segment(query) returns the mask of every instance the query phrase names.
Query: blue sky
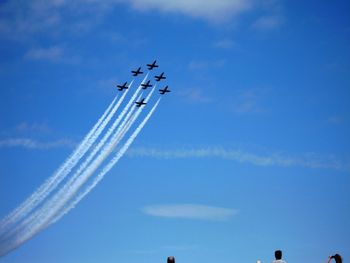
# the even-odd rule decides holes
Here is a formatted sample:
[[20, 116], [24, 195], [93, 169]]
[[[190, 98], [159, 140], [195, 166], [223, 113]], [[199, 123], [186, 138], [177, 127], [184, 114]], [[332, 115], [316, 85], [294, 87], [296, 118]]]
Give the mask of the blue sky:
[[34, 191], [65, 159], [102, 114], [116, 94], [115, 84], [131, 80], [130, 70], [156, 59], [167, 76], [167, 83], [173, 92], [163, 98], [159, 107], [125, 156], [97, 187], [73, 210], [61, 220], [4, 258], [0, 262], [87, 262], [164, 262], [169, 255], [174, 255], [179, 263], [199, 262], [271, 262], [274, 249], [283, 249], [287, 262], [324, 262], [329, 255], [337, 252], [349, 260], [350, 234], [350, 151], [350, 50], [350, 5], [348, 1], [334, 1], [240, 0], [201, 1], [121, 0], [95, 1], [35, 0], [31, 1], [5, 1], [0, 4], [0, 111], [3, 117], [0, 126], [0, 217], [4, 216]]

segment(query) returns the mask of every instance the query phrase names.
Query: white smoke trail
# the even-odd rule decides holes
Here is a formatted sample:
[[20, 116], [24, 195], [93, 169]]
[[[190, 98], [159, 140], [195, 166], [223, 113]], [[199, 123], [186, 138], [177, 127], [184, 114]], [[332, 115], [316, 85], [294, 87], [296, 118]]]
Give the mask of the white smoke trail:
[[[58, 192], [40, 208], [13, 229], [2, 238], [2, 240], [9, 239], [11, 235], [15, 235], [21, 232], [21, 230], [25, 229], [29, 226], [30, 229], [34, 223], [39, 222], [42, 215], [47, 215], [50, 210], [58, 204], [63, 204], [71, 198], [73, 194], [69, 193], [74, 191], [69, 191], [72, 185], [77, 185], [74, 192], [78, 191], [81, 185], [74, 184], [77, 179], [82, 171], [86, 168], [87, 164], [90, 162], [97, 152], [105, 143], [115, 129], [130, 107], [141, 89], [141, 85], [140, 85], [122, 112], [117, 119], [109, 129], [99, 144], [89, 156], [85, 162], [80, 166], [80, 168]], [[112, 139], [110, 139], [109, 146], [116, 139], [116, 135], [119, 134], [122, 127], [119, 127]], [[148, 77], [148, 73], [142, 82], [143, 84]], [[123, 96], [127, 95], [125, 92]], [[151, 91], [150, 95], [153, 93]], [[106, 158], [105, 157], [101, 162]], [[83, 173], [86, 174], [86, 171]], [[94, 172], [93, 171], [89, 176]]]
[[[112, 114], [110, 112], [115, 103], [117, 99], [118, 95], [117, 95], [95, 125], [93, 127], [76, 149], [74, 151], [53, 175], [48, 179], [29, 197], [20, 205], [5, 217], [0, 223], [0, 233], [4, 231], [10, 225], [12, 225], [19, 221], [23, 218], [46, 197], [65, 177], [76, 164], [79, 160], [86, 152], [94, 142], [97, 137], [96, 134], [98, 134], [103, 128], [101, 124], [105, 120], [106, 116], [111, 118], [113, 114], [114, 114], [118, 107], [113, 107], [114, 113]], [[118, 101], [117, 106], [121, 105]]]
[[[97, 157], [87, 169], [85, 170], [83, 174], [74, 181], [74, 184], [68, 183], [48, 202], [45, 206], [45, 208], [41, 209], [36, 216], [36, 218], [32, 219], [33, 224], [28, 226], [29, 232], [34, 229], [34, 233], [37, 228], [39, 232], [42, 226], [44, 229], [44, 227], [51, 222], [51, 221], [55, 216], [67, 203], [78, 192], [81, 187], [97, 169], [108, 156], [119, 142], [121, 139], [120, 135], [125, 134], [121, 125], [114, 134], [108, 143]], [[143, 108], [140, 108], [131, 119], [131, 122], [129, 122], [127, 128], [129, 128], [139, 115]], [[148, 101], [152, 95], [155, 89], [152, 90], [145, 99]]]
[[[14, 238], [10, 239], [6, 246], [0, 246], [0, 255], [6, 254], [17, 247], [53, 222], [55, 222], [71, 209], [87, 194], [92, 190], [103, 177], [115, 164], [122, 156], [136, 137], [153, 113], [160, 101], [159, 99], [142, 123], [138, 127], [132, 135], [114, 158], [105, 166], [103, 170], [93, 182], [93, 184], [83, 193], [66, 209], [59, 213], [60, 211], [75, 194], [86, 181], [96, 170], [116, 146], [128, 130], [136, 120], [141, 110], [140, 108], [136, 114], [132, 115], [133, 110], [129, 112], [127, 116], [110, 141], [104, 148], [96, 159], [85, 171], [82, 176], [77, 178], [72, 185], [73, 191], [66, 193], [64, 200], [56, 200], [59, 204], [51, 203], [55, 206], [47, 206], [48, 201], [44, 207], [48, 207], [52, 210], [47, 210], [39, 209], [40, 213], [35, 217], [39, 222], [29, 221], [36, 223], [29, 226], [31, 227], [25, 229], [25, 231], [15, 233]], [[154, 90], [154, 88], [146, 99], [147, 102]], [[57, 193], [56, 195], [53, 197], [57, 197]]]
[[[103, 149], [97, 157], [84, 172], [80, 177], [77, 177], [74, 183], [70, 182], [65, 185], [60, 191], [59, 193], [54, 196], [46, 206], [46, 208], [41, 209], [35, 219], [30, 220], [35, 224], [28, 227], [31, 228], [37, 228], [36, 226], [40, 225], [40, 217], [48, 218], [41, 224], [44, 225], [49, 224], [51, 220], [55, 217], [55, 214], [61, 210], [72, 197], [78, 192], [81, 187], [93, 174], [102, 163], [108, 156], [117, 145], [125, 134], [127, 130], [125, 130], [125, 126], [123, 123], [117, 130], [112, 137], [107, 145]], [[131, 121], [127, 124], [126, 128], [129, 129], [136, 120], [143, 108], [141, 106], [131, 119]], [[155, 88], [153, 88], [146, 98], [145, 100], [148, 101], [154, 92]]]
[[[116, 156], [107, 164], [94, 180], [92, 184], [86, 189], [82, 195], [80, 195], [74, 204], [70, 206], [70, 209], [74, 208], [74, 206], [98, 184], [103, 178], [105, 174], [111, 170], [113, 166], [117, 163], [127, 150], [150, 118], [157, 107], [159, 103], [161, 98], [160, 97], [153, 107], [145, 118], [139, 125], [123, 146], [118, 152]], [[11, 247], [6, 248], [9, 250], [4, 252], [0, 250], [0, 255], [5, 254], [14, 249], [20, 245], [24, 242], [31, 238], [37, 233], [42, 230], [49, 225], [49, 220], [45, 220], [47, 221], [40, 224], [39, 223], [39, 227], [35, 227], [27, 231], [20, 237], [15, 240], [15, 244]], [[61, 214], [60, 217], [61, 217], [65, 214]]]
[[[89, 149], [96, 140], [106, 126], [114, 115], [117, 110], [123, 101], [126, 95], [126, 93], [121, 97], [112, 109], [108, 115], [102, 122], [99, 126], [92, 134], [85, 144], [83, 144], [87, 147], [81, 149], [79, 154], [75, 156], [80, 158], [73, 160], [68, 160], [68, 167], [62, 171], [64, 173], [56, 175], [56, 181], [52, 181], [51, 184], [46, 186], [46, 192], [42, 192], [41, 195], [37, 195], [37, 199], [33, 200], [32, 204], [28, 204], [28, 206], [26, 209], [26, 214], [17, 216], [18, 218], [17, 222], [13, 220], [12, 222], [7, 223], [15, 226], [9, 230], [8, 226], [6, 230], [5, 227], [1, 232], [0, 238], [0, 242], [4, 242], [6, 240], [12, 235], [17, 232], [22, 228], [29, 224], [34, 217], [33, 215], [37, 215], [39, 209], [27, 218], [23, 219], [30, 212], [52, 192], [58, 185], [64, 179], [83, 156]], [[132, 86], [133, 80], [130, 85]], [[23, 218], [22, 222], [19, 221]]]
[[[120, 142], [123, 137], [137, 117], [139, 113], [133, 114], [137, 107], [133, 107], [128, 113], [120, 127], [122, 127], [120, 133], [120, 134], [116, 140], [117, 140], [116, 145]], [[77, 205], [77, 203], [84, 197], [79, 197], [83, 194], [79, 194], [71, 204], [67, 205], [65, 209], [62, 211], [60, 211], [58, 215], [53, 219], [51, 221], [48, 225], [54, 224], [56, 222], [73, 208]], [[137, 99], [138, 102], [142, 96], [142, 92], [141, 94]]]
[[[39, 220], [42, 213], [46, 214], [44, 210], [47, 206], [51, 205], [47, 203], [45, 207], [45, 205], [40, 209], [39, 209], [23, 222], [10, 232], [10, 235], [8, 235], [0, 241], [2, 241], [0, 244], [0, 255], [2, 255], [1, 251], [5, 251], [5, 252], [2, 253], [7, 253], [6, 251], [9, 250], [8, 252], [14, 249], [20, 245], [20, 244], [12, 246], [11, 248], [11, 244], [15, 243], [11, 239], [11, 235], [15, 238], [21, 234], [21, 231], [25, 233], [28, 226], [29, 224], [29, 228], [33, 228], [30, 224]], [[129, 122], [133, 113], [134, 112], [136, 107], [133, 107], [128, 113], [121, 125], [121, 127], [122, 127], [126, 126]], [[57, 192], [54, 200], [47, 201], [50, 202], [48, 203], [56, 201], [60, 199], [60, 196], [58, 196], [62, 190], [62, 194], [66, 193], [62, 189], [58, 194]], [[67, 183], [64, 187], [70, 187], [74, 180], [71, 184]], [[138, 101], [142, 95], [142, 92], [137, 99]], [[135, 92], [136, 95], [138, 93], [140, 89]], [[134, 97], [129, 101], [133, 102]], [[50, 207], [46, 208], [49, 209]]]
[[[138, 117], [142, 111], [143, 107], [140, 107], [136, 113], [130, 118], [130, 115], [133, 114], [133, 110], [137, 108], [135, 107], [128, 114], [128, 116], [123, 120], [128, 122], [121, 125], [121, 131], [116, 133], [118, 136], [115, 140], [115, 145], [117, 146], [118, 144], [123, 138], [126, 133], [127, 132]], [[49, 225], [54, 223], [59, 220], [62, 216], [69, 212], [70, 210], [76, 206], [76, 204], [87, 194], [80, 194], [81, 197], [78, 196], [75, 200], [62, 211], [60, 211], [60, 214], [53, 219], [49, 224]], [[146, 101], [151, 97], [156, 87], [156, 85], [151, 91], [150, 93], [146, 99]], [[136, 100], [140, 100], [140, 96], [139, 98]]]
[[[141, 89], [141, 84], [139, 86], [130, 100], [117, 119], [109, 129], [102, 139], [99, 143], [89, 155], [82, 165], [81, 164], [78, 170], [60, 190], [50, 200], [45, 203], [43, 207], [34, 212], [34, 213], [24, 220], [17, 225], [2, 237], [2, 239], [8, 239], [10, 236], [20, 232], [20, 230], [24, 228], [32, 223], [36, 221], [42, 212], [43, 210], [45, 214], [45, 210], [49, 209], [48, 207], [56, 201], [64, 197], [62, 197], [68, 189], [89, 163], [105, 143], [118, 125], [121, 120], [125, 114], [132, 104]], [[126, 96], [129, 88], [123, 95], [118, 102], [115, 108], [116, 109], [118, 108]], [[103, 128], [105, 127], [112, 117], [114, 115], [115, 111], [113, 113], [105, 124]], [[142, 83], [144, 83], [148, 76], [148, 73], [143, 80]], [[100, 135], [101, 131], [95, 135]], [[130, 88], [133, 82], [130, 83]], [[98, 136], [96, 136], [95, 141]]]
[[[6, 254], [12, 250], [16, 248], [42, 230], [47, 227], [61, 209], [69, 200], [72, 196], [67, 196], [63, 202], [49, 211], [38, 214], [41, 216], [36, 218], [38, 221], [33, 225], [26, 229], [22, 232], [18, 233], [8, 242], [4, 246], [0, 246], [0, 256]], [[100, 175], [101, 179], [95, 180], [93, 186], [89, 191], [101, 180], [105, 173], [107, 173], [120, 158], [124, 153], [130, 145], [150, 117], [156, 108], [159, 103], [160, 99], [159, 99], [148, 115], [131, 136], [126, 143], [118, 153], [116, 157], [105, 167]], [[84, 177], [85, 172], [77, 181], [83, 177], [84, 181], [78, 184], [75, 188], [79, 189], [80, 187], [88, 178], [96, 169], [93, 169]], [[102, 156], [108, 156], [111, 151], [116, 146], [112, 144], [108, 149], [105, 149], [105, 152], [100, 154]], [[148, 101], [152, 94], [154, 90], [154, 88], [147, 97], [145, 101]], [[139, 114], [143, 108], [140, 108], [135, 114], [134, 116]], [[55, 221], [56, 221], [65, 214], [61, 214]], [[132, 120], [134, 121], [137, 119], [133, 117]], [[129, 127], [133, 124], [129, 123]]]
[[85, 191], [79, 194], [72, 204], [71, 204], [56, 217], [49, 225], [54, 223], [57, 221], [72, 209], [91, 191], [103, 178], [106, 173], [110, 171], [113, 167], [119, 160], [124, 154], [130, 146], [141, 130], [145, 125], [157, 107], [160, 101], [160, 97], [144, 120], [138, 127], [130, 137], [123, 147], [119, 150], [117, 154], [103, 169], [93, 181], [91, 185], [85, 189]]

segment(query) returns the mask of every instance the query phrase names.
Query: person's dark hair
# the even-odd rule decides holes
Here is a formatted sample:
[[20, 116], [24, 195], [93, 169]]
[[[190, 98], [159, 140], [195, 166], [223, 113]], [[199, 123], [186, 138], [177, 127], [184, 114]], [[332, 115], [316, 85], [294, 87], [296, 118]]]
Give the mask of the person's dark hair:
[[275, 256], [276, 260], [278, 260], [282, 259], [282, 251], [280, 250], [276, 250], [275, 252]]
[[338, 254], [336, 254], [330, 257], [334, 259], [336, 263], [342, 263], [342, 259], [340, 255]]
[[175, 263], [175, 258], [173, 256], [169, 256], [167, 259], [167, 263]]

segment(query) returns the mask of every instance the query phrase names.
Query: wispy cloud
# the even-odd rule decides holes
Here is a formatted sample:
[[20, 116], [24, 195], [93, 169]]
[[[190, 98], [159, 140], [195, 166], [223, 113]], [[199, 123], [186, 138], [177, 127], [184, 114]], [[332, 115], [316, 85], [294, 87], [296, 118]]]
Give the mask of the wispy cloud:
[[52, 46], [54, 47], [44, 48], [37, 48], [29, 50], [25, 55], [25, 58], [36, 60], [50, 60], [54, 61], [55, 60], [61, 60], [64, 53], [63, 48], [62, 48], [58, 46]]
[[213, 101], [213, 99], [204, 93], [201, 89], [197, 88], [188, 88], [188, 89], [181, 91], [177, 92], [177, 94], [187, 101], [197, 103], [209, 103]]
[[[49, 1], [37, 0], [26, 1], [14, 0], [10, 0], [0, 4], [0, 38], [7, 38], [21, 40], [42, 34], [54, 37], [70, 34], [75, 36], [89, 32], [93, 29], [102, 24], [105, 18], [113, 12], [117, 12], [126, 5], [139, 12], [155, 11], [166, 14], [178, 14], [215, 23], [231, 22], [244, 14], [258, 10], [263, 6], [264, 12], [271, 15], [271, 10], [275, 10], [275, 6], [282, 5], [275, 3], [280, 1], [252, 0], [219, 0], [213, 1], [191, 0], [166, 1], [162, 0], [110, 0], [106, 1], [88, 0], [90, 1], [80, 0], [69, 1], [65, 0], [53, 0]], [[255, 22], [257, 28], [270, 28], [275, 27], [280, 21], [276, 16], [266, 15]], [[221, 47], [229, 45], [227, 43], [221, 43]]]
[[200, 18], [215, 22], [219, 22], [226, 21], [230, 19], [234, 18], [251, 9], [253, 6], [254, 1], [250, 0], [227, 0], [205, 1], [198, 0], [174, 1], [152, 0], [131, 0], [132, 5], [135, 9], [140, 10], [157, 10], [160, 12], [173, 13], [177, 13], [197, 18]]
[[78, 58], [75, 56], [69, 56], [64, 48], [56, 45], [57, 46], [53, 46], [45, 48], [34, 48], [29, 50], [24, 56], [24, 58], [31, 60], [47, 60], [53, 62], [74, 63], [78, 62]]
[[32, 137], [38, 138], [38, 136], [43, 136], [54, 133], [53, 129], [45, 122], [36, 121], [32, 122], [27, 121], [23, 121], [12, 127], [5, 128], [0, 131], [0, 140], [3, 138], [20, 138], [24, 136], [27, 138], [34, 138]]
[[54, 148], [67, 147], [71, 147], [75, 146], [75, 143], [70, 140], [66, 139], [64, 139], [48, 142], [40, 142], [32, 139], [24, 138], [10, 138], [8, 139], [4, 139], [0, 140], [0, 148], [3, 148], [8, 147], [6, 148], [20, 147], [30, 149], [34, 149], [45, 150]]
[[159, 217], [172, 218], [195, 219], [203, 220], [220, 221], [226, 221], [230, 219], [234, 216], [238, 214], [238, 210], [227, 208], [203, 205], [193, 204], [171, 204], [169, 205], [154, 205], [146, 206], [141, 209], [143, 213], [153, 216]]
[[252, 25], [253, 30], [254, 29], [261, 30], [270, 30], [278, 28], [283, 24], [284, 20], [281, 15], [269, 15], [261, 17], [255, 21]]
[[36, 123], [38, 122], [32, 123], [26, 122], [22, 122], [16, 126], [15, 130], [19, 132], [28, 132], [43, 133], [47, 133], [51, 132], [51, 128], [45, 123]]
[[238, 114], [255, 113], [260, 113], [264, 111], [264, 109], [262, 105], [261, 104], [263, 99], [266, 92], [266, 90], [264, 89], [259, 89], [255, 88], [257, 89], [244, 89], [238, 90], [236, 96], [232, 100], [232, 111]]
[[[245, 151], [238, 149], [229, 149], [222, 147], [199, 147], [195, 148], [191, 147], [181, 147], [181, 149], [169, 149], [149, 147], [135, 147], [128, 150], [126, 154], [127, 156], [132, 158], [139, 157], [162, 159], [180, 159], [203, 158], [219, 158], [244, 164], [248, 164], [265, 167], [271, 167], [275, 166], [280, 167], [303, 167], [311, 169], [329, 169], [350, 172], [350, 161], [346, 159], [342, 159], [332, 155], [322, 155], [312, 152], [306, 153], [302, 153], [297, 156], [280, 153], [271, 153], [259, 154]], [[0, 148], [13, 148], [15, 147], [33, 150], [47, 150], [55, 148], [71, 148], [76, 146], [77, 142], [67, 139], [62, 139], [51, 141], [40, 141], [28, 138], [8, 138], [4, 139], [0, 139]]]
[[76, 0], [72, 1], [62, 0], [54, 0], [48, 1], [36, 0], [28, 1], [10, 0], [0, 4], [0, 37], [22, 39], [32, 35], [45, 33], [45, 34], [54, 36], [67, 33], [79, 34], [82, 32], [87, 32], [101, 23], [107, 15], [121, 7], [122, 4], [131, 6], [132, 9], [139, 11], [149, 11], [154, 10], [164, 13], [174, 13], [216, 22], [226, 21], [234, 18], [252, 9], [255, 5], [255, 0], [220, 0], [212, 1], [190, 0], [171, 1], [155, 0], [115, 0], [103, 1], [91, 0], [87, 1], [83, 0]]
[[321, 156], [314, 153], [306, 153], [299, 156], [290, 156], [277, 153], [269, 154], [256, 154], [233, 149], [226, 149], [222, 147], [210, 147], [193, 149], [165, 150], [147, 147], [147, 148], [140, 147], [138, 148], [133, 148], [128, 151], [127, 155], [131, 157], [147, 157], [163, 159], [178, 159], [201, 158], [219, 158], [234, 161], [240, 163], [244, 163], [266, 167], [274, 166], [287, 167], [304, 167], [314, 169], [330, 169], [346, 171], [350, 171], [350, 163], [347, 161], [341, 160], [333, 156]]
[[10, 0], [0, 4], [0, 37], [16, 39], [25, 39], [29, 36], [43, 33], [47, 36], [56, 36], [60, 34], [69, 32], [76, 34], [83, 32], [87, 32], [99, 23], [102, 18], [123, 0], [109, 1], [97, 1], [93, 0], [89, 1], [79, 0], [70, 1], [64, 0], [56, 0], [48, 1], [36, 0], [28, 1]]

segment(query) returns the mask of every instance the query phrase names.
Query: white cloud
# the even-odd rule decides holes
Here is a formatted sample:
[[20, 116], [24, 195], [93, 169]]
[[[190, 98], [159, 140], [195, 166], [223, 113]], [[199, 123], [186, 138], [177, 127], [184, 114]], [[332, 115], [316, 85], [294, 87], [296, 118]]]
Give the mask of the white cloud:
[[20, 124], [16, 126], [16, 130], [20, 132], [28, 132], [43, 133], [47, 133], [51, 131], [50, 127], [45, 123], [35, 123], [21, 122]]
[[350, 163], [339, 159], [333, 156], [320, 156], [314, 153], [301, 154], [300, 156], [290, 156], [277, 153], [269, 154], [258, 154], [246, 152], [240, 150], [228, 149], [221, 147], [210, 147], [194, 149], [164, 150], [149, 147], [145, 148], [140, 147], [130, 149], [127, 153], [128, 156], [135, 157], [147, 157], [163, 159], [178, 159], [201, 158], [220, 158], [235, 161], [241, 163], [246, 163], [254, 165], [267, 167], [271, 166], [288, 167], [304, 167], [314, 169], [331, 169], [345, 171], [350, 171]]
[[6, 139], [0, 140], [0, 148], [8, 147], [9, 148], [16, 147], [20, 147], [30, 149], [38, 149], [43, 150], [55, 148], [66, 147], [71, 147], [75, 145], [71, 140], [65, 139], [58, 140], [50, 142], [40, 142], [32, 139], [24, 138], [8, 138], [10, 139]]
[[255, 21], [252, 25], [253, 30], [254, 29], [261, 30], [269, 30], [279, 28], [283, 23], [283, 19], [281, 16], [277, 15], [268, 15], [270, 16], [265, 16], [261, 17]]
[[232, 111], [238, 114], [255, 113], [259, 113], [264, 111], [263, 107], [261, 106], [261, 102], [263, 98], [266, 91], [267, 90], [261, 89], [244, 89], [236, 91], [238, 92], [234, 99], [232, 99]]
[[170, 205], [156, 205], [146, 206], [141, 209], [145, 214], [158, 217], [174, 218], [193, 219], [205, 220], [220, 221], [225, 221], [230, 219], [238, 213], [238, 210], [227, 208], [217, 207], [204, 205], [192, 204], [174, 204]]
[[[139, 11], [156, 11], [167, 14], [180, 14], [216, 23], [231, 21], [242, 15], [251, 11], [259, 10], [263, 7], [263, 12], [267, 14], [278, 13], [275, 6], [280, 6], [280, 1], [252, 0], [213, 0], [209, 1], [195, 0], [109, 0], [102, 1], [94, 0], [73, 0], [69, 1], [65, 0], [33, 0], [29, 1], [15, 0], [10, 0], [0, 4], [0, 37], [20, 40], [24, 40], [38, 34], [43, 34], [56, 37], [68, 34], [76, 35], [89, 32], [92, 29], [102, 24], [106, 16], [121, 9], [122, 4], [130, 6], [133, 9]], [[278, 23], [275, 16], [267, 16], [256, 21], [256, 27], [274, 27]], [[225, 46], [229, 43], [221, 43]]]
[[50, 60], [54, 61], [61, 60], [63, 57], [64, 52], [62, 47], [56, 46], [51, 46], [53, 47], [45, 48], [37, 48], [29, 50], [25, 55], [25, 59], [26, 58], [34, 60]]
[[50, 1], [40, 0], [25, 1], [17, 0], [10, 0], [0, 5], [0, 37], [10, 38], [18, 40], [22, 40], [33, 35], [43, 33], [47, 36], [56, 36], [60, 34], [69, 32], [75, 35], [81, 33], [82, 31], [86, 32], [98, 24], [105, 15], [112, 11], [116, 4], [120, 4], [121, 0], [98, 1], [94, 0], [73, 0], [69, 1], [63, 0], [48, 0]]
[[224, 21], [239, 15], [252, 8], [253, 4], [253, 0], [219, 0], [213, 1], [191, 0], [163, 1], [165, 0], [131, 0], [132, 6], [139, 10], [157, 10], [161, 12], [169, 12], [178, 13], [194, 17], [202, 18], [217, 22]]
[[68, 55], [66, 50], [63, 47], [55, 45], [57, 46], [53, 46], [45, 48], [40, 48], [42, 47], [30, 49], [24, 56], [24, 58], [31, 60], [45, 60], [58, 63], [78, 63], [80, 59], [76, 56], [74, 56]]

